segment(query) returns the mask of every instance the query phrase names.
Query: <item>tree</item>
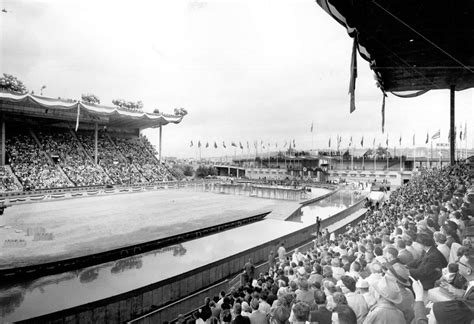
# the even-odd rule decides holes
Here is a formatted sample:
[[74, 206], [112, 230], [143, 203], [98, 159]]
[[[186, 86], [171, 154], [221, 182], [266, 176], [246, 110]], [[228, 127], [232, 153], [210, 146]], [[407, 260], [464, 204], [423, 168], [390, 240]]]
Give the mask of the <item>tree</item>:
[[177, 116], [183, 117], [187, 115], [188, 113], [186, 109], [182, 108], [175, 108], [174, 110], [174, 114]]
[[190, 165], [184, 165], [183, 170], [185, 176], [193, 176], [194, 174], [194, 170], [192, 166]]
[[26, 94], [27, 90], [25, 86], [22, 81], [18, 80], [15, 76], [8, 74], [4, 73], [2, 78], [1, 76], [0, 79], [0, 89], [6, 90], [9, 91], [20, 94]]
[[160, 112], [158, 108], [155, 108], [153, 111], [154, 114], [160, 114]]
[[100, 98], [93, 94], [82, 94], [81, 96], [81, 100], [86, 103], [91, 104], [100, 104]]
[[143, 103], [140, 101], [135, 102], [129, 101], [127, 101], [123, 99], [113, 99], [112, 102], [115, 106], [120, 107], [118, 108], [134, 111], [142, 111], [143, 107]]

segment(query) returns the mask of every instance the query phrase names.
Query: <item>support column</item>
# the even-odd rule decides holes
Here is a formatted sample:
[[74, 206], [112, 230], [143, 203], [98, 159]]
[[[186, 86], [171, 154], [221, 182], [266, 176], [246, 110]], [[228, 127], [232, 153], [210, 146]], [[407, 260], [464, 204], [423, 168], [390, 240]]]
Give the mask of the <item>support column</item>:
[[98, 163], [98, 125], [99, 124], [95, 123], [95, 129], [94, 133], [95, 137], [94, 144], [94, 160], [96, 166]]
[[455, 163], [455, 140], [456, 142], [455, 135], [455, 86], [453, 85], [451, 86], [450, 87], [450, 165], [454, 165]]
[[5, 122], [2, 115], [1, 126], [1, 162], [0, 160], [1, 166], [4, 166], [6, 161], [5, 156], [5, 135]]
[[162, 125], [160, 125], [159, 128], [159, 161], [161, 164], [162, 160]]

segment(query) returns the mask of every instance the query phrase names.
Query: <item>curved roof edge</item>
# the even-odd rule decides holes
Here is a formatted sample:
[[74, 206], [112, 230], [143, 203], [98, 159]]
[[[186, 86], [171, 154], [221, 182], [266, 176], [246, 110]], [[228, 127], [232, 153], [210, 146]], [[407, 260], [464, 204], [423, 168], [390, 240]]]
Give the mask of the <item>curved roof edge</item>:
[[139, 111], [132, 111], [121, 109], [117, 107], [112, 107], [87, 103], [75, 100], [57, 99], [33, 95], [31, 94], [17, 94], [0, 90], [0, 100], [17, 103], [32, 103], [44, 108], [62, 110], [64, 111], [79, 110], [79, 112], [84, 109], [90, 114], [103, 116], [113, 118], [111, 119], [132, 120], [138, 125], [143, 120], [143, 128], [156, 127], [170, 123], [177, 124], [181, 122], [184, 116], [171, 115], [160, 113], [161, 114], [150, 113]]

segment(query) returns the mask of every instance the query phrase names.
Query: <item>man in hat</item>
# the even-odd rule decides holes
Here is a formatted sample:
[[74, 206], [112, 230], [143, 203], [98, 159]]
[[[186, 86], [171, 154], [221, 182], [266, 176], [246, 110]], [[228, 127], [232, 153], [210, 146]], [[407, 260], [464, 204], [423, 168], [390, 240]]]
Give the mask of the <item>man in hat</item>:
[[391, 263], [387, 263], [383, 265], [385, 272], [385, 277], [387, 280], [391, 280], [397, 284], [400, 290], [400, 294], [402, 297], [402, 302], [395, 306], [402, 311], [405, 317], [406, 322], [410, 324], [414, 316], [413, 306], [415, 301], [413, 293], [408, 289], [411, 285], [409, 279], [409, 271], [407, 267], [399, 263], [389, 264]]
[[400, 303], [402, 301], [402, 297], [400, 294], [400, 290], [396, 283], [384, 277], [375, 283], [372, 293], [377, 301], [375, 306], [368, 314], [363, 323], [366, 324], [404, 324], [406, 323], [404, 315], [395, 305]]
[[436, 280], [440, 278], [441, 274], [441, 269], [447, 266], [447, 262], [443, 255], [435, 246], [433, 238], [428, 234], [423, 232], [418, 234], [417, 240], [423, 247], [425, 254], [422, 259], [419, 265], [410, 268], [410, 274], [416, 279], [421, 281], [425, 290], [433, 288]]

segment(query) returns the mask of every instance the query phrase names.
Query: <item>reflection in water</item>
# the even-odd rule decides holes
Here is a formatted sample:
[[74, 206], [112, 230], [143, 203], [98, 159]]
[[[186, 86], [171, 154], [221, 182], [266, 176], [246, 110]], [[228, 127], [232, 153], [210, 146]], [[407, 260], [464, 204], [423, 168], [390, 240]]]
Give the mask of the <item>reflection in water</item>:
[[18, 307], [20, 306], [23, 301], [25, 297], [25, 292], [24, 288], [16, 287], [0, 293], [0, 313], [2, 317], [14, 311]]
[[347, 208], [362, 198], [360, 195], [355, 196], [353, 191], [341, 190], [330, 196], [322, 200], [313, 203], [302, 208], [289, 219], [289, 221], [301, 222], [307, 224], [315, 224], [316, 217], [320, 217], [322, 220], [334, 215]]
[[[180, 257], [185, 255], [187, 251], [185, 247], [181, 244], [177, 244], [171, 246], [149, 252], [139, 255], [78, 270], [50, 276], [43, 277], [32, 281], [27, 281], [17, 284], [0, 284], [0, 322], [8, 322], [40, 315], [54, 311], [54, 309], [41, 312], [42, 307], [39, 305], [48, 305], [48, 293], [54, 286], [59, 288], [63, 282], [65, 287], [61, 291], [64, 297], [71, 297], [72, 292], [66, 287], [79, 279], [80, 284], [86, 286], [92, 282], [97, 281], [94, 285], [100, 285], [106, 275], [118, 276], [130, 270], [141, 269], [143, 265], [143, 258], [150, 257], [156, 257], [160, 258], [160, 254], [168, 253], [174, 257]], [[21, 304], [29, 304], [25, 299], [26, 297], [30, 298], [30, 306], [26, 306]], [[13, 313], [11, 321], [7, 316]], [[30, 312], [35, 312], [28, 316], [25, 314]], [[40, 313], [35, 309], [40, 309]]]
[[134, 269], [140, 269], [143, 264], [142, 257], [143, 256], [139, 255], [138, 256], [134, 256], [116, 261], [113, 267], [112, 267], [110, 271], [113, 275], [114, 274]]

